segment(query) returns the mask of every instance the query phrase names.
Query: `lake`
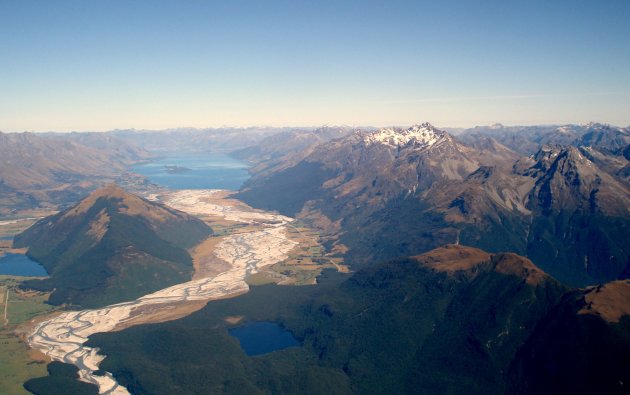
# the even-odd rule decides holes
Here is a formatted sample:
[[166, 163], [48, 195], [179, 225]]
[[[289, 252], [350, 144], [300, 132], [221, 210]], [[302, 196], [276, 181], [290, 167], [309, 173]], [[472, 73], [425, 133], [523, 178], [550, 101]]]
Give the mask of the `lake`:
[[242, 349], [250, 356], [264, 354], [290, 347], [299, 346], [300, 342], [288, 331], [279, 325], [272, 322], [254, 322], [228, 330], [229, 334], [239, 340]]
[[0, 259], [0, 275], [26, 276], [31, 277], [49, 276], [43, 266], [26, 256], [27, 255], [6, 253]]
[[249, 177], [248, 169], [249, 165], [242, 161], [233, 158], [225, 154], [209, 153], [205, 154], [192, 154], [188, 155], [182, 154], [166, 154], [163, 158], [153, 162], [133, 167], [133, 171], [147, 177], [152, 182], [173, 189], [219, 189], [238, 190]]

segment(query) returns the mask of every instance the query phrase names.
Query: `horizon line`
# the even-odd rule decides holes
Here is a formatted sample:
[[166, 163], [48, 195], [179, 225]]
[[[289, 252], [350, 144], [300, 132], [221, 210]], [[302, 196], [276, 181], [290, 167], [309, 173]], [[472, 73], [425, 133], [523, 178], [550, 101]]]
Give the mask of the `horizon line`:
[[486, 127], [499, 126], [511, 128], [516, 127], [533, 127], [538, 126], [542, 127], [565, 126], [586, 126], [590, 124], [598, 124], [621, 128], [628, 128], [630, 125], [624, 126], [613, 123], [600, 121], [578, 122], [522, 123], [516, 123], [512, 124], [500, 122], [489, 123], [485, 124], [476, 124], [473, 126], [436, 126], [436, 123], [425, 121], [421, 122], [409, 123], [394, 122], [390, 123], [360, 124], [362, 125], [334, 124], [306, 125], [245, 125], [241, 126], [233, 125], [209, 126], [180, 126], [161, 128], [141, 128], [131, 127], [123, 128], [119, 127], [97, 130], [20, 130], [4, 130], [0, 129], [0, 133], [12, 134], [29, 133], [37, 134], [56, 133], [60, 134], [79, 133], [104, 133], [127, 132], [162, 132], [185, 131], [204, 131], [226, 129], [226, 130], [249, 129], [290, 129], [294, 130], [301, 129], [342, 128], [368, 129], [373, 128], [377, 129], [391, 127], [408, 127], [428, 123], [442, 129], [471, 129], [479, 127]]

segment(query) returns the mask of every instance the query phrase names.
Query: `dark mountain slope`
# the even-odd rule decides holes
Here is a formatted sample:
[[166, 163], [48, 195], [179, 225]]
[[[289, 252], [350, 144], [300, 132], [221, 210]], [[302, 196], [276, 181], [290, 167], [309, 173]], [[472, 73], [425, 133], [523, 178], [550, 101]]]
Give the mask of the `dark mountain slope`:
[[[522, 379], [506, 375], [516, 355], [528, 352], [522, 348], [537, 330], [542, 319], [550, 319], [565, 299], [567, 289], [538, 269], [528, 260], [514, 254], [489, 254], [478, 249], [450, 245], [419, 256], [371, 265], [340, 284], [333, 277], [321, 279], [321, 286], [292, 288], [276, 286], [254, 287], [249, 294], [234, 299], [214, 302], [190, 316], [174, 322], [132, 328], [118, 333], [99, 334], [93, 337], [91, 345], [101, 347], [108, 356], [102, 366], [137, 393], [201, 392], [235, 393], [246, 388], [249, 393], [289, 392], [307, 388], [306, 393], [335, 393], [502, 394]], [[264, 320], [279, 321], [303, 341], [303, 346], [254, 357], [245, 356], [234, 339], [227, 334], [225, 316], [243, 316], [245, 320]], [[582, 343], [572, 343], [573, 349], [583, 352], [587, 350]], [[182, 353], [181, 344], [193, 353]], [[602, 367], [610, 366], [607, 360], [601, 360]]]
[[173, 284], [189, 280], [192, 272], [192, 261], [186, 250], [205, 238], [211, 231], [204, 223], [195, 218], [162, 205], [146, 201], [115, 186], [111, 185], [96, 191], [70, 209], [40, 221], [14, 239], [17, 247], [28, 247], [28, 255], [42, 263], [51, 276], [47, 279], [27, 281], [25, 286], [44, 291], [54, 290], [49, 303], [56, 304], [68, 303], [87, 307], [94, 307], [132, 299]]
[[509, 371], [509, 393], [514, 394], [557, 394], [561, 393], [582, 394], [630, 394], [630, 359], [628, 355], [630, 346], [630, 283], [620, 281], [584, 290], [578, 290], [567, 294], [559, 305], [543, 318], [530, 338], [516, 356]]
[[480, 250], [458, 246], [446, 246], [418, 257], [381, 264], [360, 272], [350, 279], [332, 299], [322, 298], [313, 304], [312, 313], [319, 324], [306, 337], [320, 353], [320, 358], [333, 365], [342, 364], [354, 382], [358, 393], [378, 393], [387, 389], [395, 393], [499, 393], [506, 387], [501, 372], [508, 366], [514, 354], [533, 329], [538, 319], [554, 305], [563, 291], [562, 287], [527, 260], [513, 254], [488, 254]]

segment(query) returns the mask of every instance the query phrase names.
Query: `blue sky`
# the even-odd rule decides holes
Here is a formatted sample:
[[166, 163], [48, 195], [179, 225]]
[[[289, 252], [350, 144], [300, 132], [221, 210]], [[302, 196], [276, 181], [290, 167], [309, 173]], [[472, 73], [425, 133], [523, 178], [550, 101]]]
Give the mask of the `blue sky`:
[[520, 124], [605, 122], [623, 126], [630, 125], [630, 1], [382, 1], [58, 1], [0, 0], [0, 131], [105, 130], [116, 128], [147, 128], [276, 125], [300, 126], [328, 124], [367, 125], [405, 125], [428, 121], [440, 126], [470, 126], [495, 123]]

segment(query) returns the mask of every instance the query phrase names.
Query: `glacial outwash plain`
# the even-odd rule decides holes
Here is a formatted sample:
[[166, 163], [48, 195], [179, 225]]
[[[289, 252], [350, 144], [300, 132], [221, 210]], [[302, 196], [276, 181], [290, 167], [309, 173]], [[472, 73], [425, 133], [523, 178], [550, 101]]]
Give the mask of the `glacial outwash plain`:
[[[53, 360], [70, 363], [78, 367], [81, 380], [97, 385], [101, 394], [127, 394], [127, 390], [118, 384], [109, 373], [94, 375], [105, 356], [98, 354], [98, 350], [83, 345], [91, 334], [118, 330], [137, 322], [148, 323], [160, 320], [164, 311], [182, 308], [189, 312], [183, 304], [187, 302], [206, 301], [234, 296], [246, 292], [248, 288], [246, 277], [258, 273], [261, 269], [287, 259], [289, 253], [298, 243], [287, 237], [287, 227], [294, 219], [285, 216], [254, 210], [243, 205], [236, 206], [225, 203], [216, 195], [225, 195], [223, 190], [183, 190], [160, 197], [169, 206], [191, 214], [223, 220], [233, 225], [245, 225], [249, 228], [234, 234], [219, 237], [210, 257], [200, 254], [195, 257], [198, 262], [197, 272], [213, 272], [212, 267], [201, 267], [207, 262], [221, 261], [227, 269], [213, 276], [203, 277], [199, 275], [192, 281], [175, 285], [132, 301], [109, 306], [100, 309], [61, 313], [38, 323], [27, 336], [28, 344]], [[158, 196], [152, 195], [151, 200], [157, 200]], [[169, 319], [173, 318], [169, 311]]]

